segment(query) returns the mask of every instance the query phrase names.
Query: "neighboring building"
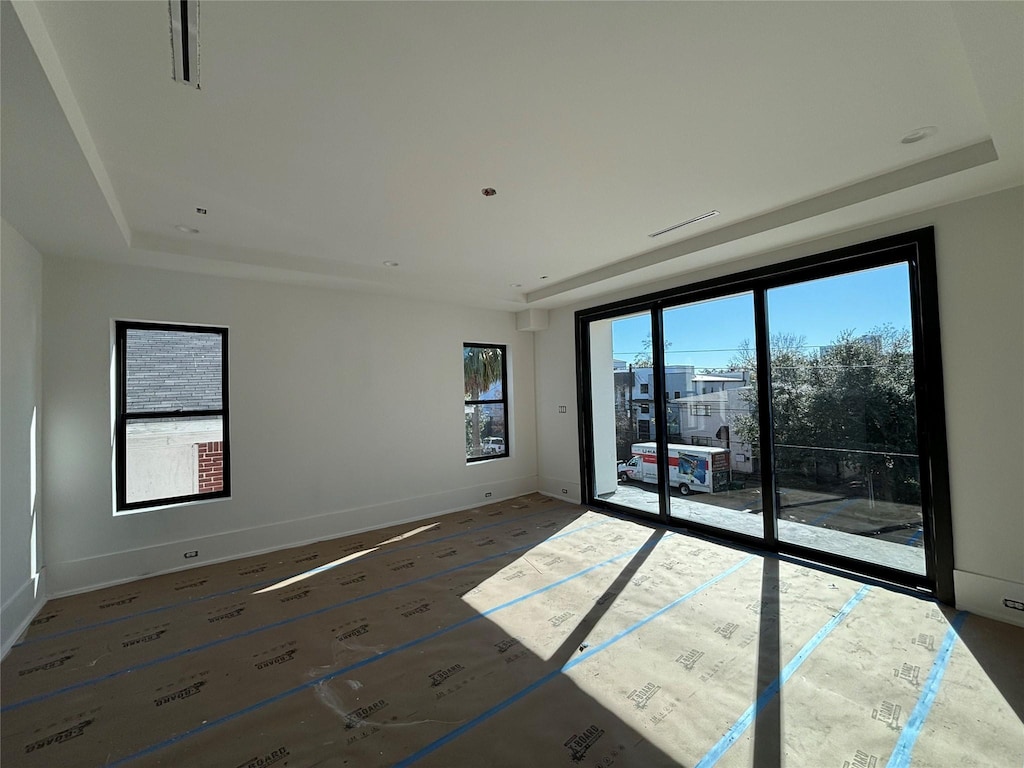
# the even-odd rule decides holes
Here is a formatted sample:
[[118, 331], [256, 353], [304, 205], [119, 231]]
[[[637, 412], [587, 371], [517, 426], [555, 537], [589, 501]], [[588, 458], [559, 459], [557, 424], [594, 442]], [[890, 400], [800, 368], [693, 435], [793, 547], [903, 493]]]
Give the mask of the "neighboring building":
[[221, 405], [221, 364], [220, 341], [219, 336], [165, 330], [153, 331], [133, 329], [128, 332], [128, 352], [129, 360], [127, 386], [128, 410], [133, 412], [146, 411], [191, 410], [215, 408]]
[[697, 394], [709, 394], [750, 385], [750, 371], [743, 371], [731, 371], [714, 374], [701, 374], [694, 376], [694, 384]]
[[[191, 419], [154, 419], [129, 423], [126, 434], [126, 497], [130, 499], [171, 498], [221, 490], [223, 486], [223, 426], [221, 419], [201, 418]], [[186, 332], [130, 330], [128, 336], [129, 373], [127, 380], [128, 410], [135, 412], [183, 411], [216, 408], [222, 403], [220, 337]]]
[[[652, 439], [653, 434], [652, 421], [655, 411], [653, 407], [655, 387], [653, 369], [649, 367], [636, 367], [628, 366], [625, 371], [615, 364], [622, 361], [613, 361], [614, 368], [616, 409], [631, 412], [632, 424], [636, 425], [636, 438], [641, 441]], [[697, 393], [694, 387], [694, 365], [673, 365], [666, 367], [666, 393], [669, 399]]]
[[[738, 415], [748, 415], [753, 401], [750, 371], [728, 371], [711, 374], [696, 374], [692, 365], [666, 366], [666, 396], [669, 440], [688, 444], [730, 448], [733, 471], [755, 473], [758, 468], [752, 458], [751, 443], [735, 441], [735, 420]], [[653, 422], [656, 416], [653, 369], [646, 367], [622, 369], [614, 364], [616, 410], [630, 414], [632, 431], [631, 440], [644, 441], [653, 439], [655, 432]]]
[[746, 372], [736, 372], [744, 374], [743, 378], [727, 378], [729, 374], [706, 378], [715, 380], [700, 382], [702, 389], [706, 387], [708, 391], [698, 395], [673, 399], [667, 403], [669, 440], [687, 444], [726, 448], [730, 450], [731, 467], [735, 472], [754, 473], [759, 471], [759, 463], [752, 457], [753, 449], [751, 443], [739, 440], [736, 425], [738, 417], [750, 415], [755, 408], [755, 393]]

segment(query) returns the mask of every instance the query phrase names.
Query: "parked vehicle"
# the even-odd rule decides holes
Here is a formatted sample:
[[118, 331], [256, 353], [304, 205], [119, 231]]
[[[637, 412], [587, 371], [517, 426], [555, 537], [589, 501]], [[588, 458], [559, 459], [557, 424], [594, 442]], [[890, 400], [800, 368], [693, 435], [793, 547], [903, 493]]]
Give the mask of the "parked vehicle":
[[505, 454], [505, 441], [503, 437], [486, 437], [482, 442], [482, 452], [484, 455], [495, 454]]
[[[669, 478], [670, 485], [677, 488], [683, 496], [695, 491], [711, 493], [728, 490], [731, 482], [730, 453], [729, 449], [669, 443], [668, 448]], [[643, 442], [631, 445], [632, 457], [628, 462], [618, 462], [617, 473], [621, 481], [632, 480], [649, 483], [658, 483], [656, 442]]]

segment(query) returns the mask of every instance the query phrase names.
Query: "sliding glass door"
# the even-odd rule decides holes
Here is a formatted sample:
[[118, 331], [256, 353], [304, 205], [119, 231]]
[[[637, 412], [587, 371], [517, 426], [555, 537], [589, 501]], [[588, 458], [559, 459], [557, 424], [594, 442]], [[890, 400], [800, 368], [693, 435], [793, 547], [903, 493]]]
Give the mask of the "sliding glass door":
[[661, 311], [665, 363], [662, 374], [670, 492], [669, 517], [758, 538], [764, 537], [759, 451], [760, 447], [754, 352], [755, 327], [753, 294], [749, 293], [690, 303]]
[[[660, 515], [660, 502], [653, 465], [634, 460], [633, 450], [638, 443], [651, 440], [655, 430], [652, 408], [653, 381], [650, 360], [651, 316], [646, 312], [590, 322], [587, 331], [589, 370], [591, 445], [594, 461], [591, 487], [594, 496], [630, 510], [650, 515]], [[627, 482], [634, 474], [637, 482]]]
[[932, 230], [921, 231], [576, 313], [586, 501], [763, 547], [933, 591], [942, 599], [952, 600], [952, 538], [949, 516]]
[[926, 573], [911, 313], [909, 264], [902, 263], [774, 288], [767, 293], [771, 365], [771, 407], [773, 412], [778, 534], [782, 541], [922, 575]]

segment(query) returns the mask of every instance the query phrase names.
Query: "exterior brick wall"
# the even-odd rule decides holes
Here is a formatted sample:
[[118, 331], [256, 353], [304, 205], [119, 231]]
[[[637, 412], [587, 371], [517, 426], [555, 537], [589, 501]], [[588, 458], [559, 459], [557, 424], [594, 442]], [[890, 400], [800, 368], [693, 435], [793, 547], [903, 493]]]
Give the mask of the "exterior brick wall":
[[217, 492], [223, 490], [223, 442], [217, 441], [197, 444], [198, 450], [198, 489], [199, 493]]

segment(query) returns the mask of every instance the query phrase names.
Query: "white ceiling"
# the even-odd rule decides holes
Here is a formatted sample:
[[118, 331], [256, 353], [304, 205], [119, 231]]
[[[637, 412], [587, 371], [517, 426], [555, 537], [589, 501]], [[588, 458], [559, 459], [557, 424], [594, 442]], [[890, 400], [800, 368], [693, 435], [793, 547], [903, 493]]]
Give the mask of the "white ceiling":
[[[1024, 3], [461, 2], [457, 3], [230, 2], [200, 0], [201, 90], [173, 81], [166, 2], [5, 2], [2, 9], [2, 215], [41, 251], [196, 271], [387, 292], [507, 309], [554, 306], [794, 242], [1024, 183]], [[653, 239], [647, 234], [713, 210], [721, 215]], [[935, 136], [904, 145], [899, 139], [920, 126], [937, 126]], [[201, 230], [192, 236], [174, 229], [178, 224]]]

